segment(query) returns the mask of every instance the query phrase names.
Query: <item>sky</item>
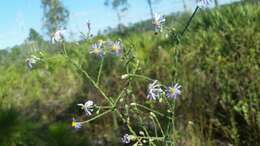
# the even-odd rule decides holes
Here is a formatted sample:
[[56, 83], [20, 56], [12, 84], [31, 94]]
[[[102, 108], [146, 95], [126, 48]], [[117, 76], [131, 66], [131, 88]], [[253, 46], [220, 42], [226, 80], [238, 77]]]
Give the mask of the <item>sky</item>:
[[[45, 33], [42, 28], [42, 24], [43, 10], [41, 6], [41, 0], [1, 0], [0, 11], [0, 49], [2, 49], [23, 43], [24, 40], [28, 37], [29, 29], [32, 28], [34, 29], [42, 35], [46, 37]], [[118, 21], [116, 13], [112, 8], [104, 5], [105, 0], [61, 0], [65, 7], [69, 10], [70, 14], [69, 20], [67, 28], [67, 32], [74, 35], [69, 35], [69, 40], [75, 40], [79, 37], [79, 32], [87, 32], [86, 22], [89, 20], [92, 25], [92, 31], [95, 35], [99, 30], [103, 30], [109, 27], [116, 27], [119, 22]], [[147, 0], [129, 0], [130, 5], [129, 9], [122, 19], [122, 23], [125, 25], [136, 22], [149, 19], [151, 17], [149, 12], [149, 8], [147, 4]], [[183, 5], [182, 0], [159, 0], [159, 2], [155, 2], [153, 6], [155, 12], [162, 15], [166, 15], [174, 12], [183, 10]], [[191, 12], [196, 5], [194, 0], [185, 0], [188, 4], [188, 8]], [[230, 2], [235, 0], [219, 0], [220, 4]]]

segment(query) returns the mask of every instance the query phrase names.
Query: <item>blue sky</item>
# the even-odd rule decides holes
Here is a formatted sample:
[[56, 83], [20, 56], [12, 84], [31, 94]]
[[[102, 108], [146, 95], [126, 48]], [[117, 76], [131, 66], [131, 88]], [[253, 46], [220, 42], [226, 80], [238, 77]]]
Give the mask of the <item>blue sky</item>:
[[[14, 45], [22, 43], [27, 36], [30, 28], [34, 28], [36, 30], [41, 34], [44, 35], [44, 31], [42, 31], [42, 11], [40, 0], [1, 0], [0, 11], [0, 21], [1, 19], [0, 28], [0, 49], [13, 46]], [[86, 31], [86, 21], [89, 20], [91, 21], [94, 35], [98, 30], [103, 30], [109, 26], [114, 28], [118, 23], [115, 11], [109, 7], [104, 6], [104, 0], [61, 0], [65, 6], [70, 12], [70, 16], [68, 26], [68, 31], [72, 34], [69, 39], [76, 39], [80, 32]], [[127, 24], [145, 20], [150, 18], [148, 6], [146, 0], [130, 0], [130, 7], [128, 12], [123, 16], [122, 22], [127, 25]], [[168, 14], [172, 12], [179, 11], [183, 10], [182, 0], [160, 0], [160, 2], [156, 2], [154, 6], [154, 11], [160, 14]], [[194, 8], [195, 4], [193, 0], [185, 0], [190, 3], [188, 7], [191, 11]], [[229, 2], [233, 0], [218, 0], [222, 3]]]

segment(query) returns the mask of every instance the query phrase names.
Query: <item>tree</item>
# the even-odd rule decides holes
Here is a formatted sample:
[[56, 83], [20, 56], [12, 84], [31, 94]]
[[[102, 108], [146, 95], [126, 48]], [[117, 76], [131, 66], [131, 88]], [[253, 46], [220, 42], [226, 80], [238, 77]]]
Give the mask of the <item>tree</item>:
[[148, 4], [150, 13], [152, 19], [154, 19], [154, 12], [153, 5], [161, 1], [162, 0], [146, 0]]
[[59, 29], [65, 29], [66, 27], [67, 22], [69, 17], [69, 12], [64, 6], [61, 2], [60, 0], [41, 0], [44, 15], [43, 16], [43, 28], [46, 29], [47, 33], [47, 34], [51, 39], [52, 34]]
[[214, 0], [215, 5], [217, 8], [218, 4], [218, 0]]
[[43, 39], [41, 35], [35, 30], [32, 28], [30, 28], [29, 33], [29, 35], [27, 39], [29, 41], [43, 41]]
[[105, 0], [105, 5], [107, 6], [111, 5], [113, 9], [117, 9], [121, 11], [126, 11], [127, 10], [129, 5], [128, 0]]
[[129, 6], [128, 0], [105, 0], [105, 4], [106, 6], [110, 6], [110, 4], [115, 11], [116, 11], [117, 17], [119, 24], [118, 23], [118, 28], [120, 32], [123, 32], [123, 24], [122, 26], [121, 20], [123, 15], [122, 14], [126, 12], [128, 10]]

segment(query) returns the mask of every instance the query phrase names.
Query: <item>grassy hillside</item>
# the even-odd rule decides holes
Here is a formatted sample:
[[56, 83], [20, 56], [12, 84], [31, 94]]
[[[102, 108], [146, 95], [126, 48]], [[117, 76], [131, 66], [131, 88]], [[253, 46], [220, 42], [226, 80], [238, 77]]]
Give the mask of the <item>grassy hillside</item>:
[[[181, 30], [191, 14], [183, 13], [167, 17], [167, 26], [172, 32], [168, 34], [163, 33], [156, 35], [150, 30], [147, 22], [133, 26], [122, 33], [114, 33], [98, 36], [92, 39], [73, 43], [64, 43], [70, 59], [80, 64], [92, 77], [96, 78], [99, 69], [100, 59], [88, 53], [88, 49], [93, 42], [100, 39], [122, 39], [125, 46], [133, 53], [127, 56], [135, 60], [130, 69], [135, 69], [136, 73], [145, 75], [158, 80], [167, 85], [178, 81], [182, 86], [182, 95], [177, 99], [176, 112], [176, 130], [172, 135], [176, 140], [177, 145], [193, 146], [228, 145], [255, 146], [259, 145], [260, 134], [260, 58], [260, 9], [259, 5], [237, 3], [237, 4], [223, 6], [210, 10], [199, 10], [185, 35], [177, 42], [172, 39], [176, 31]], [[44, 43], [37, 52], [33, 50], [31, 45], [23, 45], [15, 47], [11, 52], [1, 52], [0, 63], [0, 145], [6, 146], [15, 145], [61, 146], [82, 145], [121, 145], [120, 140], [121, 133], [114, 132], [113, 115], [108, 115], [86, 126], [79, 131], [75, 131], [71, 126], [71, 118], [81, 112], [76, 104], [88, 98], [100, 103], [104, 103], [103, 98], [77, 68], [71, 64], [67, 58], [62, 55], [62, 46]], [[109, 96], [113, 97], [120, 91], [127, 82], [120, 78], [125, 72], [126, 66], [125, 61], [130, 58], [105, 56], [100, 85]], [[134, 81], [132, 85], [133, 91], [138, 95], [137, 100], [148, 106], [156, 108], [162, 112], [166, 112], [163, 106], [146, 102], [147, 82], [143, 81]], [[28, 69], [25, 63], [25, 59], [32, 54], [39, 56], [42, 60], [33, 70]], [[125, 130], [122, 122], [117, 118], [120, 131]], [[128, 102], [127, 96], [121, 105]], [[138, 128], [138, 122], [133, 124]]]

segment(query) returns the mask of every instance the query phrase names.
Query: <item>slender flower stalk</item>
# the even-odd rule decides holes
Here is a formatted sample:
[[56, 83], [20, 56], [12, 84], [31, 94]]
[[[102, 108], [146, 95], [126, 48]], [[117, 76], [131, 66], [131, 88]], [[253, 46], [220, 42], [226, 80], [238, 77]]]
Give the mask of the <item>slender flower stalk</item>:
[[88, 73], [89, 72], [87, 72], [79, 65], [73, 61], [72, 62], [85, 76], [94, 86], [101, 94], [110, 104], [112, 107], [113, 105], [113, 100], [105, 94], [103, 90], [99, 87], [97, 83], [92, 79]]
[[167, 116], [160, 112], [145, 106], [137, 103], [132, 103], [129, 105], [133, 106], [137, 106], [149, 111], [154, 113], [160, 116], [165, 117], [169, 119], [170, 117]]
[[107, 110], [104, 112], [100, 114], [99, 114], [92, 118], [86, 121], [80, 122], [81, 125], [84, 124], [88, 123], [97, 119], [111, 112], [113, 110], [110, 109], [108, 110]]
[[86, 23], [88, 32], [88, 36], [90, 34], [91, 30], [91, 23], [89, 19]]
[[198, 6], [197, 6], [194, 11], [192, 15], [189, 19], [185, 26], [185, 27], [181, 33], [180, 33], [182, 37], [186, 31], [190, 25], [190, 24], [193, 19], [199, 8]]
[[154, 81], [154, 79], [148, 77], [143, 75], [135, 74], [125, 74], [121, 76], [121, 79], [126, 79], [127, 78], [134, 77], [146, 80], [150, 81]]
[[104, 56], [101, 61], [98, 73], [96, 84], [98, 85], [100, 80], [101, 75], [103, 68], [104, 60]]

